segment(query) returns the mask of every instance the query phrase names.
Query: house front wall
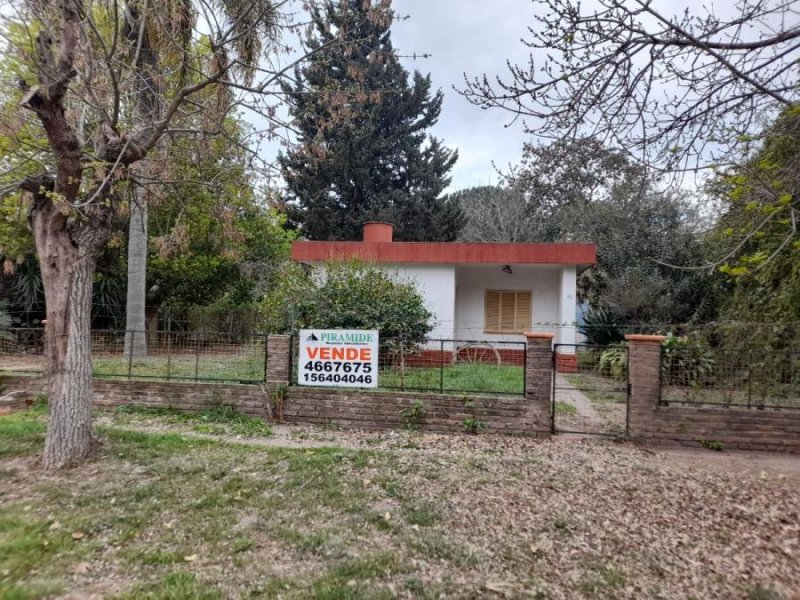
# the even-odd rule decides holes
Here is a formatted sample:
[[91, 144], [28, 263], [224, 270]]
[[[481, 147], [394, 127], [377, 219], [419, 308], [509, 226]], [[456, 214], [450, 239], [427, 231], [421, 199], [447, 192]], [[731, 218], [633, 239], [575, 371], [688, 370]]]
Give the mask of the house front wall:
[[[486, 333], [484, 311], [486, 290], [531, 291], [531, 329], [536, 332], [555, 333], [557, 343], [575, 343], [575, 265], [514, 265], [510, 274], [502, 270], [504, 265], [388, 264], [382, 266], [395, 281], [411, 283], [416, 286], [433, 316], [433, 328], [428, 336], [433, 340], [485, 341], [499, 341], [521, 342], [521, 333], [505, 334]], [[452, 350], [454, 345], [448, 341], [442, 348]], [[324, 270], [324, 264], [317, 263], [314, 268]], [[436, 341], [431, 347], [441, 345]]]
[[487, 290], [531, 291], [531, 329], [536, 332], [555, 333], [557, 342], [570, 343], [574, 342], [574, 328], [570, 325], [575, 319], [575, 266], [531, 265], [512, 266], [510, 274], [502, 270], [504, 265], [478, 265], [474, 266], [459, 266], [456, 270], [455, 335], [456, 339], [486, 341], [520, 341], [520, 334], [498, 334], [485, 332], [485, 294]]
[[456, 271], [454, 265], [398, 265], [385, 265], [385, 268], [395, 281], [412, 283], [416, 286], [424, 300], [426, 306], [433, 315], [433, 328], [428, 336], [434, 339], [441, 339], [452, 340], [455, 335], [455, 305]]

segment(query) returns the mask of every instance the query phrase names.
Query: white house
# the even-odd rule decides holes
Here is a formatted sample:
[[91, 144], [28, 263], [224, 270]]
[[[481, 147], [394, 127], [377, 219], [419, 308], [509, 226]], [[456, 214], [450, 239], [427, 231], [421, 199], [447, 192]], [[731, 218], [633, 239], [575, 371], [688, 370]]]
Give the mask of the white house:
[[522, 333], [529, 331], [554, 332], [556, 343], [575, 344], [576, 274], [596, 263], [596, 245], [589, 243], [513, 243], [393, 242], [393, 226], [388, 223], [371, 222], [364, 225], [362, 241], [297, 241], [293, 243], [291, 257], [297, 261], [317, 266], [332, 260], [359, 259], [384, 265], [399, 278], [416, 284], [435, 320], [430, 338], [452, 341], [519, 341]]

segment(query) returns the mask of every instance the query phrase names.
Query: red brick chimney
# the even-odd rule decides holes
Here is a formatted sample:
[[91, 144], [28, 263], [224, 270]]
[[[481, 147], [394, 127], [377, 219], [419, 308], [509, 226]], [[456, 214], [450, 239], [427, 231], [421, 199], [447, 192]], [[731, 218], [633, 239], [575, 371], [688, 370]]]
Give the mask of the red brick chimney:
[[393, 240], [393, 226], [391, 223], [383, 222], [366, 222], [363, 226], [363, 242], [372, 242], [391, 243]]

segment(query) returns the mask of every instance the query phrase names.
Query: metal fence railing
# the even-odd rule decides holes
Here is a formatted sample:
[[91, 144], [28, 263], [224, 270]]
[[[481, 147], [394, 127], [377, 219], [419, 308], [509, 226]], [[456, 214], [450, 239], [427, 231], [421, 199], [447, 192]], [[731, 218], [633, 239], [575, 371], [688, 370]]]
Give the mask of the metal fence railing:
[[[267, 336], [263, 334], [180, 332], [155, 331], [157, 332], [96, 330], [91, 332], [92, 370], [95, 377], [108, 378], [259, 383], [265, 380], [267, 349]], [[9, 335], [0, 340], [0, 368], [7, 372], [41, 372], [44, 368], [42, 329], [36, 330], [9, 330]], [[144, 352], [136, 353], [135, 348], [141, 348]]]
[[[525, 387], [526, 342], [494, 342], [469, 340], [439, 339], [412, 340], [400, 338], [381, 337], [380, 341], [378, 365], [378, 385], [380, 389], [458, 394], [478, 394], [524, 396]], [[291, 357], [292, 367], [291, 385], [295, 385], [299, 357], [297, 336], [293, 336]]]
[[665, 350], [662, 354], [661, 371], [661, 404], [675, 404], [744, 407], [755, 409], [800, 409], [800, 350], [763, 351], [756, 353], [726, 351], [700, 346]]

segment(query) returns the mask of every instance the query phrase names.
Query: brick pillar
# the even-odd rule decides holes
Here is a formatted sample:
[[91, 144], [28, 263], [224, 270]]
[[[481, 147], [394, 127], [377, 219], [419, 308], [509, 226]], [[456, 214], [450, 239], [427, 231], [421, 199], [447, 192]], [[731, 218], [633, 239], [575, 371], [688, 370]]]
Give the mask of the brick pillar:
[[267, 383], [284, 384], [289, 384], [290, 371], [289, 367], [290, 361], [290, 356], [291, 338], [287, 335], [269, 335], [267, 342], [267, 374]]
[[527, 344], [525, 394], [528, 407], [529, 430], [536, 436], [550, 436], [552, 423], [552, 404], [551, 400], [553, 377], [553, 352], [552, 348], [554, 333], [534, 333], [530, 332], [525, 334]]
[[628, 411], [628, 435], [633, 438], [641, 437], [641, 426], [652, 419], [653, 413], [656, 409], [660, 396], [660, 380], [661, 344], [666, 336], [629, 334], [624, 337], [629, 342], [629, 373], [630, 395]]

